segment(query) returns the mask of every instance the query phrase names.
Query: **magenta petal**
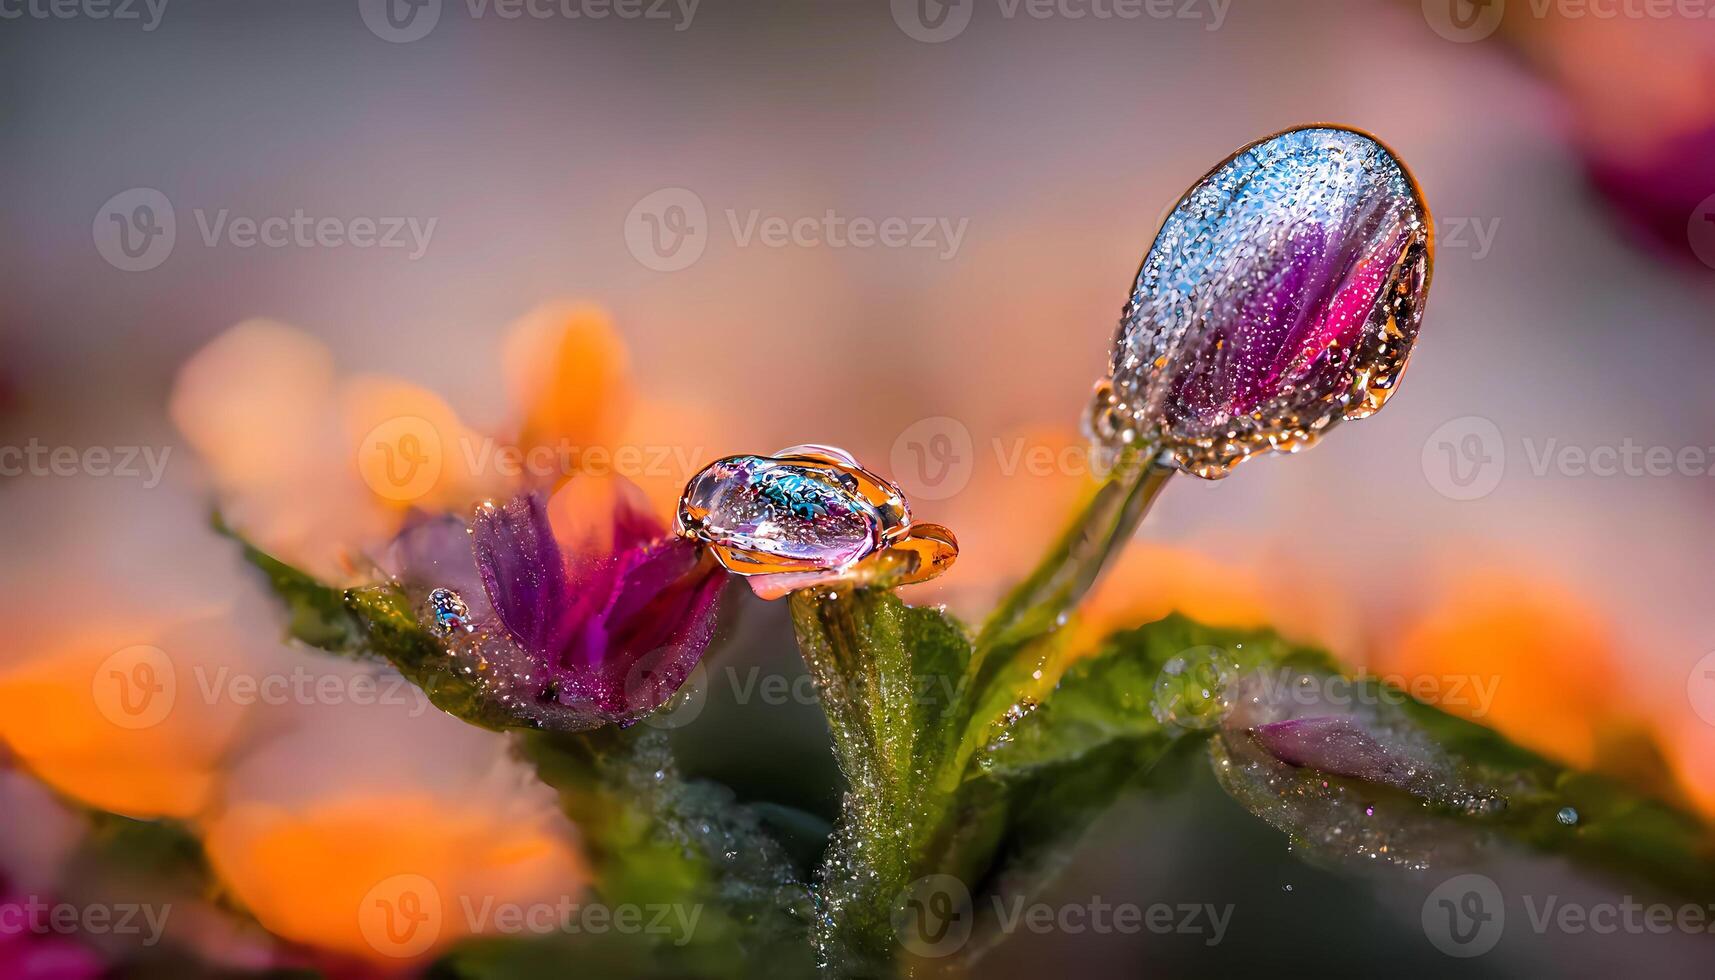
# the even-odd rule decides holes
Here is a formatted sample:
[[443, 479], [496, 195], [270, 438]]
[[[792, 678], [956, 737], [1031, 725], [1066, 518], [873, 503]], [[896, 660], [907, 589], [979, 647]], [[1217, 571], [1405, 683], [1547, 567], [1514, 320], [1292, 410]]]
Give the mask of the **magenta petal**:
[[1318, 716], [1264, 724], [1252, 730], [1254, 738], [1273, 757], [1295, 767], [1312, 769], [1412, 791], [1425, 775], [1425, 767], [1421, 761], [1406, 753], [1393, 751], [1349, 717]]
[[[723, 568], [696, 543], [680, 538], [653, 539], [615, 554], [568, 554], [557, 544], [543, 497], [533, 494], [516, 497], [503, 506], [484, 505], [473, 520], [471, 540], [482, 587], [512, 642], [483, 647], [484, 682], [504, 691], [522, 723], [572, 732], [610, 723], [628, 724], [664, 704], [685, 682], [712, 640], [719, 597], [727, 577]], [[612, 516], [617, 541], [660, 529], [647, 512], [620, 504]]]
[[564, 559], [552, 532], [543, 499], [535, 493], [521, 495], [501, 506], [486, 504], [478, 509], [473, 522], [472, 548], [486, 594], [501, 622], [524, 649], [538, 657], [555, 658], [576, 626], [575, 609]]
[[614, 601], [598, 621], [607, 646], [601, 700], [607, 710], [636, 715], [657, 709], [680, 688], [712, 642], [720, 598], [728, 577], [724, 570], [693, 542], [675, 538], [622, 556], [622, 573]]
[[615, 476], [614, 480], [620, 484], [621, 492], [617, 494], [613, 512], [613, 537], [615, 554], [622, 554], [633, 549], [645, 547], [665, 536], [668, 530], [655, 515], [647, 498], [639, 487], [623, 477]]

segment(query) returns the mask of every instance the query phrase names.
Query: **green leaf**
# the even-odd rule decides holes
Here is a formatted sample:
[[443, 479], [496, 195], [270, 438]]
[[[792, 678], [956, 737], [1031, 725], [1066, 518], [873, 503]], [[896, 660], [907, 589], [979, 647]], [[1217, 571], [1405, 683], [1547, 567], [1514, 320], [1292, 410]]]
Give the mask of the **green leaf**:
[[[811, 906], [808, 888], [795, 877], [789, 855], [764, 829], [760, 816], [737, 803], [728, 789], [713, 783], [685, 780], [679, 775], [664, 732], [639, 725], [627, 730], [607, 729], [573, 735], [533, 733], [522, 736], [522, 752], [548, 784], [559, 790], [565, 811], [579, 826], [594, 864], [601, 899], [609, 905], [672, 906], [680, 922], [696, 917], [691, 935], [605, 936], [597, 949], [587, 949], [574, 937], [549, 943], [558, 947], [577, 946], [576, 954], [621, 961], [647, 975], [686, 977], [807, 976], [814, 972], [809, 937]], [[498, 948], [492, 943], [479, 948], [466, 963], [507, 961], [536, 954]], [[556, 959], [545, 956], [543, 966], [551, 969]]]
[[333, 587], [251, 545], [217, 522], [217, 527], [240, 543], [245, 559], [260, 570], [290, 612], [289, 636], [318, 649], [346, 657], [366, 657], [387, 661], [425, 692], [433, 706], [473, 725], [498, 731], [521, 726], [519, 719], [489, 698], [460, 670], [438, 637], [421, 626], [402, 590], [388, 584], [347, 590]]
[[[1127, 744], [1143, 759], [1152, 741], [1206, 737], [1218, 780], [1237, 801], [1293, 838], [1301, 852], [1326, 861], [1375, 863], [1376, 848], [1386, 845], [1386, 857], [1406, 866], [1469, 860], [1500, 839], [1511, 841], [1685, 895], [1715, 894], [1715, 836], [1701, 820], [1606, 776], [1571, 769], [1521, 747], [1489, 728], [1442, 712], [1373, 677], [1347, 678], [1324, 652], [1289, 644], [1270, 631], [1221, 631], [1172, 616], [1111, 637], [1094, 657], [1073, 664], [1039, 709], [1025, 716], [982, 758], [981, 768], [997, 777], [1069, 788], [1086, 767], [1100, 768]], [[1222, 650], [1241, 678], [1272, 670], [1277, 678], [1308, 678], [1317, 688], [1333, 678], [1380, 737], [1400, 746], [1425, 748], [1447, 769], [1441, 786], [1426, 795], [1309, 768], [1295, 768], [1263, 752], [1247, 730], [1229, 724], [1209, 731], [1160, 726], [1151, 709], [1155, 683], [1172, 657], [1209, 646]]]
[[[1234, 662], [1259, 663], [1293, 659], [1326, 664], [1315, 652], [1291, 650], [1269, 633], [1220, 631], [1177, 616], [1111, 638], [1095, 655], [1071, 663], [1049, 690], [1024, 696], [1025, 677], [995, 684], [993, 700], [1012, 702], [985, 727], [971, 729], [978, 743], [960, 753], [967, 759], [950, 820], [930, 850], [930, 865], [965, 882], [977, 896], [1031, 894], [1061, 868], [1088, 827], [1119, 798], [1143, 788], [1160, 761], [1179, 746], [1188, 729], [1160, 723], [1150, 708], [1156, 683], [1168, 661], [1189, 651], [1219, 646]], [[979, 914], [976, 935], [965, 953], [974, 958], [997, 940], [994, 924]], [[977, 901], [979, 911], [994, 907], [991, 902]]]
[[337, 654], [353, 656], [365, 653], [362, 621], [346, 604], [342, 590], [330, 587], [304, 572], [255, 547], [231, 529], [216, 515], [213, 520], [216, 531], [238, 541], [245, 559], [264, 574], [272, 591], [282, 600], [288, 612], [288, 635], [318, 649]]

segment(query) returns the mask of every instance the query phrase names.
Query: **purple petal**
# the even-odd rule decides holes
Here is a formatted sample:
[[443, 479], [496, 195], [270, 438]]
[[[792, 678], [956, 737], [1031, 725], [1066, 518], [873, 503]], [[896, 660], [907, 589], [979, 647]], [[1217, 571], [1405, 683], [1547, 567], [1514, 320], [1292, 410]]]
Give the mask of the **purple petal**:
[[622, 555], [612, 602], [585, 629], [592, 645], [598, 635], [603, 649], [602, 660], [585, 692], [606, 712], [633, 718], [660, 707], [679, 689], [708, 648], [713, 636], [720, 597], [727, 580], [726, 572], [695, 543], [675, 538]]
[[472, 536], [466, 523], [454, 515], [422, 516], [412, 521], [393, 541], [383, 562], [385, 571], [410, 592], [425, 592], [437, 588], [453, 589], [464, 601], [474, 622], [482, 622], [492, 618], [493, 613], [472, 550]]
[[473, 522], [472, 548], [486, 594], [501, 622], [523, 648], [537, 657], [555, 659], [577, 626], [576, 611], [564, 559], [553, 535], [543, 499], [533, 493], [518, 496], [500, 507], [489, 502], [478, 509]]
[[1295, 767], [1312, 769], [1412, 791], [1421, 784], [1427, 770], [1422, 761], [1407, 753], [1393, 750], [1348, 717], [1319, 716], [1271, 723], [1253, 728], [1252, 734], [1261, 747], [1278, 760]]

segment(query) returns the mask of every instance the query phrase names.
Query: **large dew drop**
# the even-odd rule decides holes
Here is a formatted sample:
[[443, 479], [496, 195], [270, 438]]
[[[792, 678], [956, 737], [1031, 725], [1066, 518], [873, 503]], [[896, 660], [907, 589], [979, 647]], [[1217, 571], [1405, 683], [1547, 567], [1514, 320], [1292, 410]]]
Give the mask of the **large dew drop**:
[[748, 573], [822, 570], [846, 567], [886, 546], [906, 530], [910, 517], [898, 490], [866, 472], [841, 451], [820, 447], [795, 447], [775, 457], [744, 455], [719, 459], [693, 477], [680, 503], [679, 527], [710, 546], [728, 569]]

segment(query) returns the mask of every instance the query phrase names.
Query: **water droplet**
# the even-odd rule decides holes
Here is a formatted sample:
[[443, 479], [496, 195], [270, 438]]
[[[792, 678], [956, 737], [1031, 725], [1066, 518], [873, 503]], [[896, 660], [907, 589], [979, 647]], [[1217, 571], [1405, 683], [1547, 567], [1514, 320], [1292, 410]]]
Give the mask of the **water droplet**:
[[1160, 724], [1195, 730], [1208, 729], [1220, 723], [1233, 706], [1232, 685], [1238, 673], [1238, 666], [1220, 647], [1193, 648], [1166, 661], [1155, 682], [1150, 706], [1152, 714]]
[[850, 469], [831, 461], [794, 457], [733, 456], [715, 462], [692, 478], [680, 506], [680, 527], [709, 543], [728, 567], [738, 571], [798, 571], [835, 568], [854, 563], [881, 547], [907, 520], [903, 501], [893, 487], [861, 487]]
[[458, 633], [469, 633], [474, 628], [467, 605], [457, 591], [446, 588], [435, 588], [428, 594], [427, 603], [435, 631], [443, 636], [452, 636]]
[[1569, 805], [1560, 809], [1555, 816], [1559, 823], [1566, 826], [1572, 826], [1578, 823], [1580, 816], [1577, 810]]

